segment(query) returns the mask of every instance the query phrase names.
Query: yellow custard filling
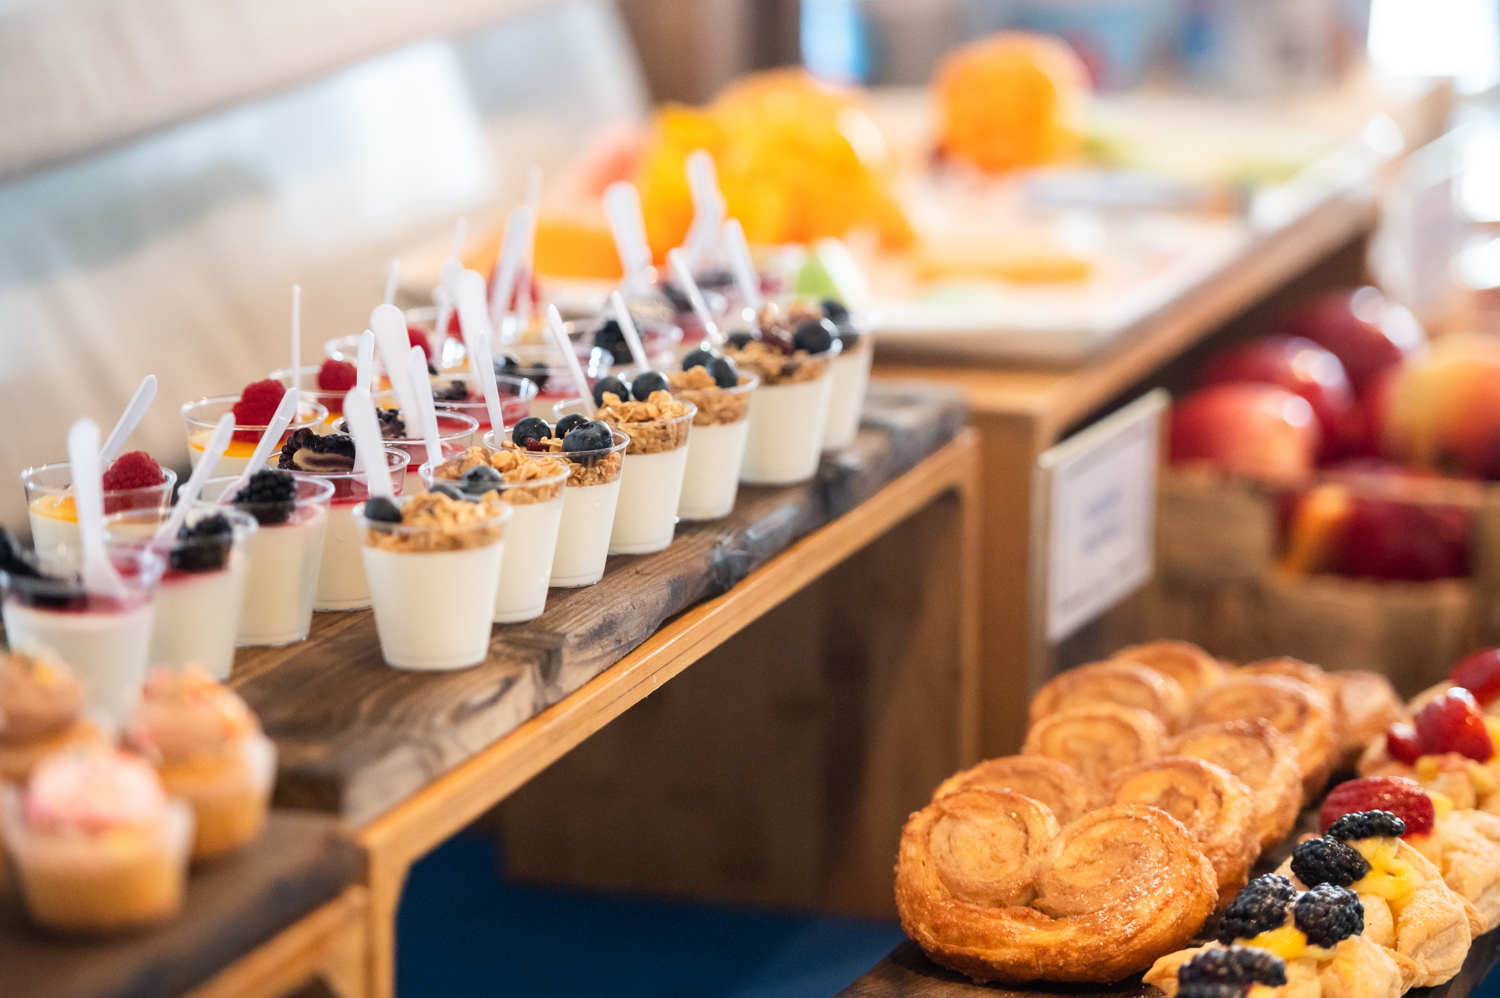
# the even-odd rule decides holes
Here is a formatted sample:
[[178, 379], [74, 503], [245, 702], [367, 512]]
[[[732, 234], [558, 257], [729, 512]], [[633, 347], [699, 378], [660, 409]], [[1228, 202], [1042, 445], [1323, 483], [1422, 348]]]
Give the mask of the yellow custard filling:
[[1416, 872], [1408, 862], [1396, 857], [1398, 839], [1381, 837], [1359, 840], [1348, 843], [1365, 858], [1371, 868], [1366, 876], [1352, 885], [1351, 889], [1358, 893], [1376, 896], [1398, 904], [1420, 886]]
[[1312, 951], [1321, 952], [1320, 947], [1309, 947], [1306, 935], [1292, 925], [1284, 925], [1275, 929], [1265, 931], [1251, 939], [1242, 941], [1247, 945], [1266, 950], [1287, 961], [1298, 959]]
[[69, 522], [77, 522], [77, 514], [74, 500], [71, 495], [50, 495], [40, 497], [31, 504], [30, 511], [45, 518]]

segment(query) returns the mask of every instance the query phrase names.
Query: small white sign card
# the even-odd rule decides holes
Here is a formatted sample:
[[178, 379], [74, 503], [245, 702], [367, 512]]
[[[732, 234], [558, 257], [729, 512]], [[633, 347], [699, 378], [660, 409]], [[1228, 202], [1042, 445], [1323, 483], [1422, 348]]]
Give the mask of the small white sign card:
[[1046, 517], [1045, 637], [1049, 644], [1063, 640], [1144, 584], [1152, 575], [1157, 474], [1162, 415], [1169, 406], [1169, 394], [1158, 388], [1039, 456], [1035, 509]]

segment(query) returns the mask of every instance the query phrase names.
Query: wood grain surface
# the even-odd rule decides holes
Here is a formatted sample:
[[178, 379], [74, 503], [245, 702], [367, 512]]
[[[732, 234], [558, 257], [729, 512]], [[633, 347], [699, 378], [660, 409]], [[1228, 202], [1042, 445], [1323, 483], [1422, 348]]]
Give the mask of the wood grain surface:
[[783, 488], [742, 488], [733, 514], [713, 523], [680, 525], [672, 547], [656, 555], [611, 558], [602, 582], [589, 588], [551, 591], [547, 611], [537, 621], [494, 628], [488, 661], [472, 669], [443, 673], [416, 673], [389, 668], [382, 659], [371, 613], [316, 614], [310, 640], [287, 648], [244, 649], [238, 654], [232, 681], [259, 716], [279, 750], [278, 804], [337, 812], [354, 824], [366, 823], [581, 686], [639, 646], [668, 619], [702, 601], [721, 594], [789, 545], [858, 505], [952, 439], [965, 422], [966, 409], [957, 391], [937, 386], [876, 382], [871, 385], [860, 435], [848, 453], [825, 460], [814, 482]]
[[197, 987], [307, 915], [337, 900], [362, 872], [359, 850], [338, 834], [336, 819], [317, 814], [274, 812], [265, 833], [246, 850], [192, 871], [184, 910], [178, 917], [155, 929], [107, 939], [77, 940], [47, 935], [28, 925], [16, 893], [0, 895], [0, 994], [8, 998], [173, 998]]

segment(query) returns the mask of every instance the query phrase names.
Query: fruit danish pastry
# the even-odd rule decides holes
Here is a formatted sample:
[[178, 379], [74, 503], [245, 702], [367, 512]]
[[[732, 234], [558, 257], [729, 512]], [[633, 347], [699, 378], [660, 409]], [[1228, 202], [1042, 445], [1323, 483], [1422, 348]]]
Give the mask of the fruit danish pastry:
[[1181, 687], [1175, 680], [1143, 665], [1125, 661], [1107, 661], [1080, 666], [1059, 674], [1037, 691], [1030, 704], [1028, 718], [1033, 725], [1043, 717], [1066, 709], [1105, 703], [1141, 709], [1157, 717], [1168, 731], [1174, 730], [1188, 710], [1188, 700]]
[[1020, 755], [989, 760], [948, 778], [934, 792], [934, 799], [965, 789], [982, 788], [1012, 791], [1046, 804], [1060, 824], [1067, 824], [1086, 812], [1093, 802], [1094, 792], [1077, 770], [1062, 762], [1040, 756]]
[[1262, 719], [1246, 721], [1213, 722], [1191, 727], [1169, 740], [1164, 749], [1165, 754], [1198, 758], [1222, 767], [1243, 782], [1252, 792], [1256, 809], [1259, 846], [1263, 852], [1286, 838], [1295, 825], [1302, 800], [1302, 783], [1296, 747], [1291, 740]]
[[1500, 722], [1483, 714], [1472, 695], [1464, 688], [1452, 687], [1429, 700], [1414, 713], [1411, 723], [1393, 722], [1383, 736], [1372, 739], [1357, 766], [1360, 776], [1401, 776], [1414, 779], [1425, 787], [1448, 797], [1457, 810], [1474, 808], [1500, 814]]
[[1500, 816], [1470, 809], [1454, 810], [1446, 798], [1428, 791], [1414, 781], [1400, 777], [1372, 777], [1348, 781], [1331, 790], [1320, 810], [1320, 827], [1325, 831], [1346, 814], [1377, 810], [1395, 815], [1406, 825], [1401, 838], [1432, 862], [1441, 872], [1446, 885], [1474, 907], [1480, 919], [1480, 933], [1500, 926]]
[[1296, 885], [1308, 889], [1329, 885], [1356, 892], [1363, 907], [1365, 936], [1413, 963], [1412, 986], [1425, 987], [1447, 982], [1458, 972], [1467, 956], [1474, 932], [1482, 928], [1475, 908], [1448, 887], [1438, 868], [1402, 838], [1406, 824], [1392, 813], [1376, 811], [1345, 815], [1332, 824], [1324, 836], [1305, 839], [1277, 872], [1294, 877]]
[[1170, 640], [1161, 640], [1127, 647], [1112, 655], [1110, 661], [1126, 661], [1138, 663], [1178, 682], [1189, 701], [1205, 690], [1222, 682], [1225, 677], [1225, 670], [1217, 660], [1197, 646], [1187, 642]]
[[[1364, 933], [1363, 903], [1351, 890], [1325, 885], [1300, 894], [1287, 877], [1270, 873], [1253, 881], [1231, 901], [1220, 922], [1217, 942], [1163, 956], [1144, 976], [1145, 981], [1163, 990], [1171, 998], [1219, 998], [1237, 991], [1272, 998], [1396, 998], [1408, 988], [1415, 971], [1413, 964], [1377, 944]], [[1213, 985], [1229, 986], [1217, 991]]]
[[1044, 717], [1032, 726], [1023, 745], [1022, 754], [1047, 757], [1070, 765], [1088, 782], [1100, 785], [1121, 768], [1142, 761], [1159, 757], [1166, 734], [1161, 722], [1153, 715], [1143, 710], [1106, 703], [1100, 703], [1060, 711]]
[[1305, 799], [1314, 798], [1322, 789], [1330, 773], [1336, 752], [1330, 706], [1322, 693], [1305, 682], [1282, 675], [1235, 674], [1224, 683], [1199, 696], [1190, 714], [1191, 723], [1263, 719], [1292, 739], [1297, 748]]
[[939, 798], [909, 817], [900, 838], [894, 895], [904, 931], [935, 961], [979, 981], [1114, 982], [1146, 968], [1161, 956], [1181, 947], [1200, 929], [1218, 899], [1214, 868], [1181, 824], [1159, 809], [1136, 805], [1106, 806], [1060, 828], [1046, 805], [1010, 791], [970, 788]]
[[1215, 869], [1220, 903], [1226, 903], [1248, 880], [1248, 872], [1260, 853], [1255, 807], [1249, 788], [1230, 773], [1211, 763], [1187, 757], [1168, 757], [1136, 764], [1117, 773], [1107, 786], [1106, 800], [1114, 805], [1137, 804], [1155, 807], [1167, 812], [1187, 829]]

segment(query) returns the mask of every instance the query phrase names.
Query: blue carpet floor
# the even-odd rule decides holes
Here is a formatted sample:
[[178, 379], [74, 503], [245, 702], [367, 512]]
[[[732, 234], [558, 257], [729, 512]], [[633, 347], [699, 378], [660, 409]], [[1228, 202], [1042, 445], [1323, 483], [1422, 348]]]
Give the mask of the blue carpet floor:
[[903, 938], [897, 923], [766, 912], [516, 885], [500, 879], [497, 846], [491, 837], [458, 836], [414, 867], [398, 917], [398, 998], [469, 998], [473, 996], [608, 996], [631, 998], [829, 998], [881, 959]]

